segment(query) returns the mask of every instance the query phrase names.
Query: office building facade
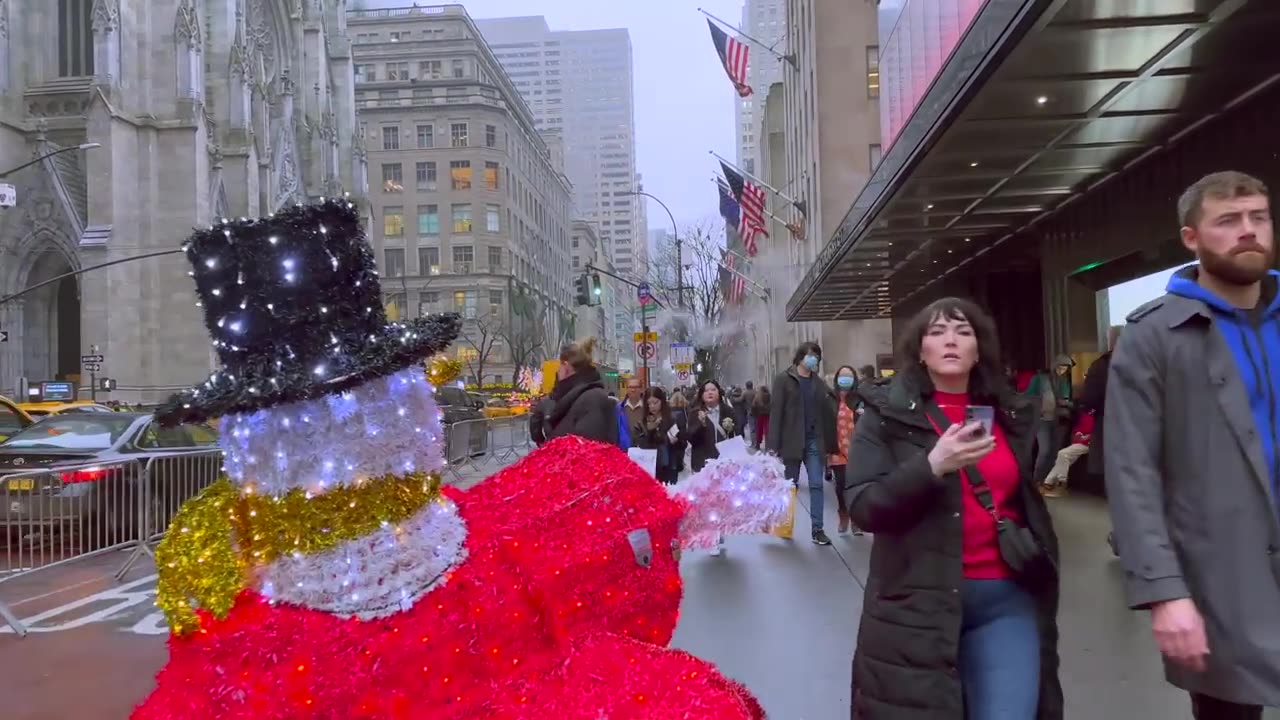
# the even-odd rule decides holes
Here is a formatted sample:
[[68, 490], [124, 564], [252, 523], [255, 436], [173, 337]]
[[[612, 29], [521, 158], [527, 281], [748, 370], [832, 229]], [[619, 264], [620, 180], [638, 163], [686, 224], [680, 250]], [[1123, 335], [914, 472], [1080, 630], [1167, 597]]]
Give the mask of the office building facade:
[[352, 11], [347, 15], [356, 67], [356, 97], [371, 176], [372, 234], [388, 303], [403, 317], [452, 310], [464, 316], [463, 335], [451, 350], [467, 367], [468, 380], [485, 385], [510, 383], [520, 366], [536, 367], [576, 334], [570, 265], [571, 187], [548, 144], [539, 136], [533, 114], [461, 5], [439, 7]]
[[[748, 83], [755, 91], [747, 98], [735, 97], [735, 114], [737, 125], [737, 165], [751, 174], [758, 174], [760, 166], [760, 144], [764, 141], [759, 135], [763, 106], [769, 89], [772, 85], [783, 81], [785, 61], [755, 44], [750, 44], [748, 71]], [[743, 6], [740, 28], [750, 36], [773, 47], [775, 52], [785, 56], [787, 52], [786, 0], [746, 0]]]
[[575, 217], [592, 222], [617, 272], [628, 277], [641, 277], [647, 273], [648, 257], [645, 199], [629, 193], [642, 187], [636, 164], [633, 67], [630, 34], [625, 28], [582, 31], [552, 31], [542, 16], [477, 20], [477, 24], [517, 88], [529, 103], [540, 131], [562, 138], [566, 171], [574, 188]]

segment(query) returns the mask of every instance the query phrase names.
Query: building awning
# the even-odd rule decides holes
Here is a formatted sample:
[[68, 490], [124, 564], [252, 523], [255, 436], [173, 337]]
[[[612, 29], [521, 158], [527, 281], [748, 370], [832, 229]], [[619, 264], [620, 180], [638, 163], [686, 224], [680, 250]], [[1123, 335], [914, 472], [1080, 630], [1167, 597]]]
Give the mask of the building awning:
[[888, 317], [895, 306], [977, 259], [1011, 255], [991, 251], [1139, 161], [1248, 99], [1280, 78], [1280, 3], [1273, 0], [988, 0], [786, 307], [791, 322]]

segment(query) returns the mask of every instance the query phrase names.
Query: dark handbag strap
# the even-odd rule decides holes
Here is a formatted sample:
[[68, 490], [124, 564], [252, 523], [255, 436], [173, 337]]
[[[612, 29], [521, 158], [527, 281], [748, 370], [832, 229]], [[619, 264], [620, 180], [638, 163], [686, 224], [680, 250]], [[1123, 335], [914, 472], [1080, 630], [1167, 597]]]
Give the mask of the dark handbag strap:
[[[994, 504], [993, 497], [989, 486], [975, 464], [960, 469], [960, 474], [965, 477], [974, 495], [981, 507], [988, 512], [999, 525], [1004, 521]], [[925, 403], [926, 413], [940, 436], [953, 424], [936, 403], [931, 400]]]

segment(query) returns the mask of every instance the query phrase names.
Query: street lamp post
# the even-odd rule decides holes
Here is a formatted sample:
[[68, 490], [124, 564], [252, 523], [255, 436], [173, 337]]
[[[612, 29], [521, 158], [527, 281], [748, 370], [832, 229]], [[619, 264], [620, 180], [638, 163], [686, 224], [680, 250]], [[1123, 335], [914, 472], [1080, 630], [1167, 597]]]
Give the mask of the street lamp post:
[[647, 197], [657, 202], [666, 212], [671, 220], [677, 253], [677, 281], [678, 305], [682, 308], [686, 308], [684, 292], [682, 252], [682, 241], [678, 233], [678, 227], [670, 210], [661, 199], [645, 191], [634, 190], [624, 192], [623, 194]]
[[80, 150], [86, 150], [100, 147], [99, 143], [93, 142], [91, 143], [84, 143], [74, 146], [63, 147], [45, 154], [25, 163], [0, 173], [0, 179], [4, 178], [26, 168], [41, 162], [46, 159], [62, 153]]

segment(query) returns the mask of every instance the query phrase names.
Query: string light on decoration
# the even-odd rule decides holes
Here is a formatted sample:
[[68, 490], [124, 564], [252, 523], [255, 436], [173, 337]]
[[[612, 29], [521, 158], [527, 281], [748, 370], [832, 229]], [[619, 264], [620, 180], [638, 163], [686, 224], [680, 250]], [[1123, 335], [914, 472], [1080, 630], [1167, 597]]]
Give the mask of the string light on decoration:
[[747, 457], [714, 459], [698, 472], [682, 480], [673, 487], [673, 494], [688, 502], [690, 510], [681, 520], [680, 531], [682, 547], [686, 549], [710, 549], [715, 547], [721, 535], [765, 533], [785, 520], [790, 504], [792, 482], [786, 478], [783, 464], [773, 456], [759, 454]]

